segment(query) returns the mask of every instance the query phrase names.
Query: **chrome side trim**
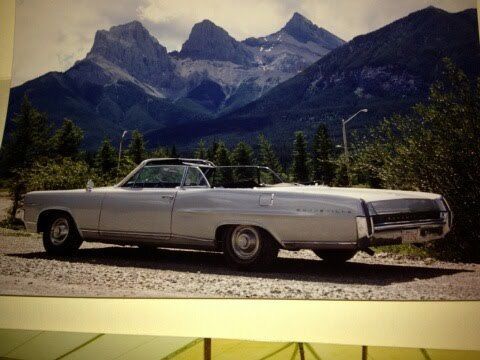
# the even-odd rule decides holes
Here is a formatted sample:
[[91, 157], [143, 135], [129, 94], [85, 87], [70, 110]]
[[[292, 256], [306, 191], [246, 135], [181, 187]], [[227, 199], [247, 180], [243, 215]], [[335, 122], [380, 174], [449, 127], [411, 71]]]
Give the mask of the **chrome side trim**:
[[170, 238], [170, 234], [166, 233], [153, 233], [131, 232], [114, 231], [108, 230], [110, 231], [100, 231], [98, 235], [102, 238], [107, 238], [130, 239], [140, 240], [138, 239], [153, 240], [162, 240]]
[[185, 247], [189, 246], [206, 248], [213, 248], [215, 245], [215, 240], [204, 238], [179, 235], [172, 235], [164, 233], [159, 234], [155, 233], [128, 232], [106, 231], [100, 231], [89, 229], [83, 229], [84, 237], [85, 241], [112, 243], [122, 244], [126, 245], [130, 244], [135, 245], [135, 244], [148, 243], [166, 247]]
[[355, 241], [351, 242], [335, 242], [313, 241], [283, 241], [284, 245], [285, 245], [285, 249], [289, 249], [293, 250], [298, 249], [353, 249], [357, 248], [357, 244]]
[[173, 240], [187, 240], [191, 241], [208, 242], [214, 242], [214, 239], [205, 238], [189, 236], [181, 235], [172, 235], [171, 238]]
[[98, 230], [94, 229], [81, 229], [82, 237], [85, 241], [93, 241], [100, 238], [100, 236]]

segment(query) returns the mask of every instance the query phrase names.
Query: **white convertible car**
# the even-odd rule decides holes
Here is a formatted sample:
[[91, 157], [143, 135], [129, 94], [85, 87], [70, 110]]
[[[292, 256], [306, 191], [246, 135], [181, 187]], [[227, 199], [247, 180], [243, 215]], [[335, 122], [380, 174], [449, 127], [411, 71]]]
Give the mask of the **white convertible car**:
[[68, 255], [78, 249], [83, 241], [88, 241], [137, 246], [147, 249], [157, 247], [186, 248], [222, 251], [230, 263], [242, 268], [259, 268], [270, 264], [276, 257], [279, 249], [295, 250], [310, 249], [325, 261], [335, 263], [348, 261], [357, 251], [373, 252], [370, 247], [389, 244], [421, 243], [442, 238], [448, 233], [452, 225], [452, 214], [445, 199], [440, 195], [430, 193], [353, 188], [337, 188], [313, 185], [309, 186], [284, 183], [277, 174], [265, 167], [218, 167], [209, 161], [192, 159], [150, 159], [144, 161], [116, 186], [96, 188], [91, 184], [87, 189], [31, 192], [26, 195], [24, 205], [24, 223], [29, 231], [43, 233], [43, 241], [46, 252], [57, 255]]

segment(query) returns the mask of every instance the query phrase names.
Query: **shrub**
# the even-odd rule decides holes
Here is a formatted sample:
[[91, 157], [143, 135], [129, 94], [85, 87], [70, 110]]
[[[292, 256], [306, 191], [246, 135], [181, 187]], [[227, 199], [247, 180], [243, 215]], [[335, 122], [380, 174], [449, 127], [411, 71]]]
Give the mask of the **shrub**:
[[353, 158], [359, 168], [369, 163], [373, 171], [372, 179], [381, 183], [382, 187], [398, 189], [427, 191], [444, 195], [455, 214], [454, 229], [444, 241], [432, 243], [429, 249], [431, 254], [449, 259], [476, 261], [480, 261], [480, 139], [478, 135], [480, 131], [480, 78], [473, 86], [466, 76], [449, 61], [445, 60], [444, 79], [432, 85], [428, 102], [416, 105], [410, 115], [393, 117], [384, 121], [372, 135], [370, 144]]

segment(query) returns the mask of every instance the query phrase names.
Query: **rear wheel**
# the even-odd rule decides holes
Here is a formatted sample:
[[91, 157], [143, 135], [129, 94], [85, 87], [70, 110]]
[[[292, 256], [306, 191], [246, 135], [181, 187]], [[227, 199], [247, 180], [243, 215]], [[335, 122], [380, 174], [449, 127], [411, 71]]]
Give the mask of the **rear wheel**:
[[254, 226], [246, 225], [240, 225], [238, 226], [229, 228], [225, 233], [223, 241], [223, 251], [228, 262], [238, 268], [245, 270], [256, 270], [265, 269], [271, 265], [277, 257], [279, 249], [275, 242], [268, 233]]
[[331, 264], [340, 264], [344, 263], [349, 260], [355, 255], [357, 251], [355, 250], [314, 250], [314, 253], [324, 261]]
[[57, 213], [51, 215], [48, 219], [43, 234], [43, 244], [47, 253], [54, 255], [71, 255], [79, 248], [83, 241], [72, 219], [68, 214], [61, 213]]

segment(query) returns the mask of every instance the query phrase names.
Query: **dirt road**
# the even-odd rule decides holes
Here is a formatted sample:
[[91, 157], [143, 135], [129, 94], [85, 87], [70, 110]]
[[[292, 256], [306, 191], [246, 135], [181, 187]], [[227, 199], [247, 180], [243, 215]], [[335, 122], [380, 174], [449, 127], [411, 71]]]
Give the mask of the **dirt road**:
[[415, 261], [392, 255], [378, 254], [372, 257], [362, 253], [357, 254], [354, 259], [343, 266], [334, 268], [326, 265], [309, 251], [291, 252], [282, 251], [276, 265], [268, 272], [238, 272], [227, 267], [221, 254], [196, 251], [167, 250], [159, 249], [147, 254], [136, 248], [84, 243], [76, 256], [72, 258], [52, 258], [44, 252], [40, 238], [36, 235], [30, 236], [9, 230], [0, 229], [0, 294], [18, 294], [66, 296], [165, 297], [222, 297], [313, 299], [416, 299], [480, 299], [480, 264], [458, 264], [439, 262], [429, 259]]

